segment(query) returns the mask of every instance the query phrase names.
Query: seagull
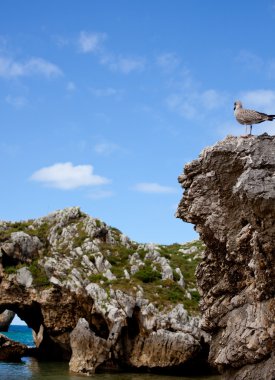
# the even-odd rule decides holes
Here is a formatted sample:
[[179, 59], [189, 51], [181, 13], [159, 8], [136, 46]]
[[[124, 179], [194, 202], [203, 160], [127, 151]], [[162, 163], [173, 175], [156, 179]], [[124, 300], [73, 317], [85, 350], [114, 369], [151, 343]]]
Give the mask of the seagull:
[[246, 134], [247, 132], [247, 128], [248, 124], [250, 127], [250, 131], [249, 136], [252, 132], [252, 128], [253, 124], [257, 124], [266, 121], [271, 121], [275, 119], [275, 115], [270, 115], [253, 110], [245, 109], [242, 107], [242, 103], [239, 100], [234, 102], [234, 114], [238, 122], [243, 125], [246, 125]]

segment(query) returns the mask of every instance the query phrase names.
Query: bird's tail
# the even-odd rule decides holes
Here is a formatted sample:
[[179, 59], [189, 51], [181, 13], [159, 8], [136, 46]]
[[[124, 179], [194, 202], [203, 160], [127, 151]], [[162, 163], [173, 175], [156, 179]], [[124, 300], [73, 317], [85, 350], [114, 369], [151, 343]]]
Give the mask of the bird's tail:
[[268, 120], [271, 121], [273, 121], [275, 119], [275, 115], [266, 115], [268, 116]]

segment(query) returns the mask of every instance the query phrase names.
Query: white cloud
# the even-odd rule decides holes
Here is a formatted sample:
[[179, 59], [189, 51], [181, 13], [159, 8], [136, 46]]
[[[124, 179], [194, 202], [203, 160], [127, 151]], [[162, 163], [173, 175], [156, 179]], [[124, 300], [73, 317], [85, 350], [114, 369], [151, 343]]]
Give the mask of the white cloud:
[[225, 104], [227, 96], [225, 93], [218, 92], [217, 90], [211, 89], [199, 92], [198, 90], [194, 89], [193, 91], [190, 89], [186, 90], [184, 88], [183, 91], [171, 94], [167, 97], [166, 102], [167, 105], [170, 110], [175, 111], [183, 117], [190, 120], [193, 119], [201, 119], [205, 117], [205, 113], [221, 107]]
[[107, 156], [111, 154], [119, 149], [119, 147], [117, 144], [109, 142], [102, 142], [104, 143], [99, 143], [95, 145], [94, 149], [96, 153], [100, 155], [104, 155]]
[[205, 109], [210, 110], [215, 109], [220, 107], [224, 104], [226, 96], [220, 92], [217, 92], [219, 91], [213, 89], [209, 89], [201, 93], [198, 97], [201, 102], [201, 103]]
[[202, 89], [202, 85], [192, 77], [190, 70], [186, 67], [182, 67], [179, 77], [170, 81], [170, 86], [173, 91], [166, 97], [165, 102], [167, 106], [171, 111], [175, 112], [184, 118], [190, 120], [200, 120], [205, 118], [207, 113], [219, 108], [223, 107], [226, 102], [228, 95], [225, 93], [212, 88], [208, 89]]
[[7, 103], [8, 104], [18, 109], [26, 106], [28, 102], [26, 98], [22, 96], [14, 96], [8, 95], [5, 99]]
[[102, 33], [93, 32], [89, 32], [81, 31], [78, 40], [78, 44], [79, 50], [83, 53], [93, 53], [97, 51], [101, 47], [102, 43], [106, 38], [106, 34]]
[[18, 62], [10, 58], [0, 57], [0, 77], [9, 78], [14, 78], [23, 76], [42, 75], [46, 77], [51, 77], [58, 76], [62, 75], [62, 71], [58, 66], [52, 63], [41, 58], [32, 58], [24, 62]]
[[124, 74], [128, 74], [134, 71], [142, 71], [145, 67], [145, 63], [146, 65], [145, 59], [140, 57], [128, 57], [109, 55], [105, 55], [100, 58], [100, 63], [107, 66], [110, 70], [120, 72]]
[[275, 91], [271, 90], [259, 89], [258, 90], [243, 92], [240, 97], [243, 103], [244, 107], [249, 109], [253, 108], [259, 111], [264, 112], [275, 114]]
[[109, 183], [110, 182], [107, 178], [96, 175], [93, 172], [93, 165], [80, 165], [74, 166], [70, 161], [65, 163], [57, 163], [51, 166], [43, 168], [37, 171], [31, 176], [31, 180], [37, 181], [42, 183], [47, 186], [65, 190], [73, 189], [84, 186], [95, 186]]
[[238, 63], [240, 63], [240, 70], [246, 71], [249, 70], [256, 72], [259, 75], [263, 75], [263, 76], [268, 78], [269, 79], [274, 79], [275, 77], [275, 60], [273, 59], [267, 59], [267, 60], [251, 52], [246, 50], [242, 50], [238, 55], [235, 60]]
[[257, 71], [262, 69], [264, 65], [264, 62], [262, 58], [251, 52], [246, 50], [241, 50], [237, 57], [236, 58], [236, 62], [241, 64], [242, 68], [245, 66], [246, 69], [254, 70], [258, 70]]
[[99, 98], [101, 97], [105, 97], [120, 96], [122, 92], [121, 90], [117, 90], [117, 89], [110, 87], [106, 87], [108, 88], [90, 88], [91, 93], [95, 96]]
[[104, 42], [107, 38], [107, 33], [94, 32], [80, 31], [78, 38], [74, 40], [61, 37], [60, 36], [56, 38], [56, 42], [58, 46], [63, 47], [67, 45], [76, 44], [78, 51], [84, 54], [90, 53], [95, 54], [101, 65], [105, 66], [109, 69], [113, 71], [120, 72], [124, 74], [128, 74], [135, 71], [142, 71], [145, 67], [146, 62], [144, 58], [140, 57], [132, 57], [116, 54], [114, 54], [104, 47]]
[[157, 183], [143, 182], [141, 183], [137, 183], [133, 188], [134, 190], [145, 193], [166, 194], [172, 193], [176, 193], [177, 191], [175, 188], [167, 186], [164, 186]]
[[157, 65], [163, 70], [166, 72], [170, 72], [176, 69], [180, 64], [180, 60], [178, 56], [176, 54], [172, 53], [165, 53], [160, 55], [159, 55], [156, 60]]
[[74, 82], [70, 81], [69, 81], [66, 86], [66, 90], [69, 92], [74, 92], [76, 90], [76, 86]]

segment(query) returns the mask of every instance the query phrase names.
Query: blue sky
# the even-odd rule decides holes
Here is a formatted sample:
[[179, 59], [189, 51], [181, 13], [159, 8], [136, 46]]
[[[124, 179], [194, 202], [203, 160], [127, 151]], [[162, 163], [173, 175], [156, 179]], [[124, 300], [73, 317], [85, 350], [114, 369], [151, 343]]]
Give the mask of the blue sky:
[[[2, 0], [0, 7], [0, 120], [1, 220], [19, 220], [39, 217], [58, 209], [71, 206], [80, 206], [83, 211], [118, 228], [135, 241], [167, 244], [192, 240], [197, 236], [192, 226], [176, 219], [174, 214], [183, 192], [177, 181], [185, 163], [196, 158], [202, 149], [228, 136], [244, 134], [244, 127], [238, 125], [233, 116], [233, 102], [240, 98], [246, 107], [275, 114], [275, 52], [273, 48], [275, 31], [275, 1], [159, 0], [57, 0]], [[275, 134], [274, 122], [254, 127], [254, 132]]]

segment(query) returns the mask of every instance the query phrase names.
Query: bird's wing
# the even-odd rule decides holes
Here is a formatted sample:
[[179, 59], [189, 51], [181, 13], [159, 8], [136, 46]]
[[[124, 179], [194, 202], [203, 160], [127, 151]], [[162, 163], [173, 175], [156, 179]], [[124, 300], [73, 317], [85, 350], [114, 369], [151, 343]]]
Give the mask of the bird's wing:
[[237, 117], [238, 121], [244, 124], [255, 124], [260, 123], [268, 119], [268, 117], [265, 113], [261, 113], [253, 110], [243, 109], [238, 113]]

